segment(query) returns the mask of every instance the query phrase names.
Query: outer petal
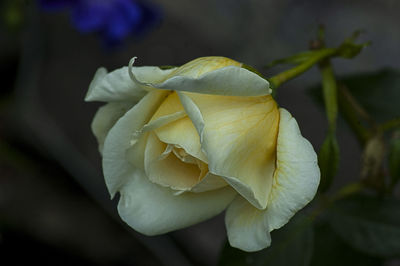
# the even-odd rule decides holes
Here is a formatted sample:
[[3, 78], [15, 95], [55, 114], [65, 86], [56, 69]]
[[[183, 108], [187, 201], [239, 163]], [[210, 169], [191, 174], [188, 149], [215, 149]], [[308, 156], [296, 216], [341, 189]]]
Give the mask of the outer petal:
[[159, 82], [165, 79], [174, 69], [163, 70], [157, 67], [147, 66], [145, 67], [137, 67], [133, 68], [134, 73], [137, 80], [132, 80], [129, 75], [128, 67], [123, 67], [108, 73], [105, 68], [99, 68], [96, 73], [89, 87], [89, 89], [85, 98], [86, 101], [103, 101], [107, 102], [114, 101], [131, 101], [135, 102], [139, 100], [147, 93], [146, 89], [141, 82], [145, 83], [152, 82]]
[[268, 207], [267, 216], [271, 230], [279, 228], [288, 222], [291, 217], [299, 210], [301, 209], [313, 199], [317, 191], [320, 180], [320, 173], [317, 156], [312, 146], [307, 139], [302, 136], [296, 121], [287, 110], [280, 108], [281, 117], [280, 128], [278, 137], [277, 158], [277, 169], [275, 174], [273, 186]]
[[[119, 212], [123, 220], [136, 230], [146, 235], [155, 235], [182, 228], [205, 220], [223, 211], [236, 195], [235, 191], [229, 187], [204, 193], [194, 193], [188, 192], [175, 196], [172, 190], [150, 182], [148, 178], [140, 168], [136, 168], [126, 160], [126, 150], [131, 139], [132, 133], [142, 128], [145, 123], [149, 120], [165, 97], [166, 92], [151, 91], [141, 101], [124, 115], [114, 126], [110, 131], [105, 141], [103, 153], [103, 167], [106, 184], [112, 196], [119, 190], [121, 195], [118, 207]], [[139, 145], [136, 151], [144, 153], [145, 145]], [[143, 136], [147, 137], [148, 133]]]
[[128, 178], [131, 171], [127, 166], [129, 163], [126, 159], [126, 152], [129, 147], [132, 134], [142, 128], [144, 124], [148, 122], [163, 100], [168, 92], [158, 91], [151, 91], [142, 100], [126, 113], [123, 117], [118, 120], [114, 126], [109, 132], [104, 142], [103, 155], [103, 170], [107, 187], [112, 196], [127, 182], [126, 178]]
[[237, 196], [230, 206], [227, 209], [225, 217], [225, 222], [228, 238], [230, 245], [248, 252], [252, 252], [260, 250], [269, 246], [271, 242], [268, 220], [266, 219], [265, 215], [268, 210], [260, 210], [251, 205], [247, 200], [240, 196]]
[[302, 137], [296, 121], [286, 110], [281, 108], [280, 111], [281, 115], [278, 139], [277, 154], [277, 168], [274, 175], [273, 187], [269, 197], [270, 197], [266, 210], [258, 210], [241, 197], [237, 197], [228, 208], [225, 219], [229, 240], [231, 245], [246, 251], [256, 251], [269, 246], [271, 242], [269, 232], [286, 224], [293, 215], [311, 201], [315, 194], [319, 183], [320, 174], [317, 162], [317, 157], [311, 145], [306, 139]]
[[256, 97], [213, 96], [189, 93], [180, 93], [182, 102], [187, 112], [199, 133], [202, 148], [208, 159], [210, 172], [222, 177], [244, 197], [259, 209], [264, 209], [267, 205], [268, 197], [272, 184], [275, 160], [276, 143], [279, 119], [279, 113], [275, 102], [270, 96]]
[[232, 200], [236, 194], [232, 188], [228, 187], [208, 192], [198, 193], [187, 192], [179, 195], [173, 195], [172, 191], [159, 185], [149, 182], [143, 171], [136, 169], [131, 172], [129, 176], [128, 181], [120, 190], [121, 196], [118, 206], [119, 214], [126, 223], [136, 230], [147, 235], [156, 235], [183, 228], [210, 218], [223, 211]]
[[[206, 94], [241, 96], [257, 96], [270, 94], [269, 82], [265, 79], [254, 73], [246, 69], [241, 67], [241, 63], [225, 57], [203, 57], [189, 62], [174, 70], [166, 79], [161, 82], [137, 82], [144, 87], [151, 87], [160, 89], [193, 92]], [[135, 60], [131, 60], [130, 65], [131, 67]], [[132, 71], [132, 76], [136, 76], [135, 71]]]
[[159, 84], [152, 84], [153, 87], [160, 89], [185, 91], [206, 94], [240, 96], [257, 96], [270, 94], [269, 82], [258, 75], [246, 69], [235, 66], [228, 66], [223, 68], [208, 72], [198, 77], [179, 76], [179, 75], [172, 77]]
[[98, 141], [100, 154], [102, 153], [104, 141], [109, 131], [119, 118], [123, 116], [126, 112], [128, 110], [133, 106], [133, 103], [127, 102], [116, 102], [114, 103], [109, 103], [99, 108], [99, 109], [95, 115], [91, 126], [93, 133]]

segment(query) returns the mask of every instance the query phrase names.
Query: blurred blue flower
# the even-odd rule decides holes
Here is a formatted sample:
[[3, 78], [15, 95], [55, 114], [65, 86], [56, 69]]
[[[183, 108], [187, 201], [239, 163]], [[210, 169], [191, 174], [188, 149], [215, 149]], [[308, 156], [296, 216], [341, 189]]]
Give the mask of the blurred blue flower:
[[132, 35], [136, 36], [140, 35], [150, 28], [160, 20], [160, 10], [154, 6], [143, 1], [131, 0], [39, 0], [41, 6], [44, 10], [53, 11], [61, 10], [65, 8], [69, 8], [71, 12], [71, 19], [74, 26], [78, 31], [83, 33], [98, 32], [102, 35], [104, 42], [108, 45], [113, 45], [121, 43], [128, 35]]

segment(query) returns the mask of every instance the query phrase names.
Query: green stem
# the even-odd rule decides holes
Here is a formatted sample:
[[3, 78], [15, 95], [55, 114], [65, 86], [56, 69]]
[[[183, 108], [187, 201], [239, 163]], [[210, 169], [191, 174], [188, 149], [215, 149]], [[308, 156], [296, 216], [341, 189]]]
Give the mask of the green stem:
[[326, 113], [329, 125], [329, 133], [334, 134], [336, 130], [337, 108], [337, 85], [333, 69], [329, 60], [327, 59], [319, 65], [320, 70], [322, 75], [322, 84], [323, 96], [325, 105]]
[[[362, 125], [360, 117], [364, 117], [363, 116], [364, 111], [368, 117], [368, 121], [373, 124], [370, 119], [368, 114], [362, 109], [360, 107], [348, 90], [345, 86], [339, 86], [338, 91], [339, 103], [339, 107], [343, 116], [352, 130], [355, 134], [358, 140], [361, 145], [365, 144], [371, 135], [369, 131]], [[360, 110], [362, 111], [360, 115]]]
[[278, 87], [283, 83], [288, 81], [298, 76], [306, 71], [319, 62], [334, 55], [337, 51], [337, 49], [329, 48], [325, 48], [327, 49], [322, 49], [314, 53], [314, 54], [310, 59], [303, 63], [293, 68], [278, 74], [268, 79], [274, 89]]
[[392, 119], [383, 123], [379, 126], [380, 130], [382, 130], [384, 132], [393, 129], [397, 127], [400, 127], [400, 117], [398, 117], [393, 119]]

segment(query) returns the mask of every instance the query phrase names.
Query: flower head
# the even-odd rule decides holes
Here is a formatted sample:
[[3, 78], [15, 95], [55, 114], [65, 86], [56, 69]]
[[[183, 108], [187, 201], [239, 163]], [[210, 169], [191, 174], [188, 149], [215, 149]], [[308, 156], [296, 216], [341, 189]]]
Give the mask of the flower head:
[[132, 67], [133, 59], [129, 66], [108, 73], [102, 68], [98, 70], [86, 96], [87, 101], [104, 101], [108, 103], [99, 110], [94, 119], [92, 129], [98, 140], [103, 159], [103, 167], [106, 183], [112, 196], [118, 191], [121, 195], [118, 210], [123, 220], [136, 230], [148, 235], [160, 234], [197, 223], [226, 210], [225, 220], [230, 244], [247, 251], [257, 251], [270, 245], [270, 231], [282, 226], [314, 197], [319, 183], [319, 171], [316, 155], [310, 143], [302, 137], [295, 119], [284, 109], [279, 107], [271, 96], [268, 81], [242, 67], [241, 63], [222, 57], [206, 57], [194, 60], [180, 67], [166, 70], [155, 67]]

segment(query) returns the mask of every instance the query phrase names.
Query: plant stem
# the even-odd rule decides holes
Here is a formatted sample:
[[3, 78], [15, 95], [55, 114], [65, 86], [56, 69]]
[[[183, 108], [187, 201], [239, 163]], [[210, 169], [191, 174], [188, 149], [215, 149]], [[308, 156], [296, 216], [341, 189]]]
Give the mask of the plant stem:
[[397, 127], [400, 127], [400, 117], [396, 117], [396, 118], [390, 120], [383, 123], [379, 126], [380, 130], [382, 130], [384, 132], [393, 129]]
[[341, 85], [338, 88], [339, 107], [341, 111], [341, 113], [344, 117], [348, 124], [355, 134], [358, 140], [361, 145], [365, 144], [371, 135], [369, 131], [363, 126], [359, 117], [360, 116], [366, 118], [373, 126], [374, 122], [362, 107], [358, 103], [351, 94], [346, 87]]
[[314, 53], [314, 54], [310, 59], [303, 63], [293, 68], [278, 74], [268, 79], [274, 89], [278, 87], [283, 83], [296, 77], [303, 73], [319, 62], [334, 55], [337, 51], [337, 49], [330, 48], [326, 48], [318, 51]]
[[329, 132], [334, 135], [336, 130], [337, 108], [337, 85], [335, 77], [332, 66], [328, 58], [321, 63], [320, 62], [319, 66], [322, 76], [322, 84], [323, 96], [325, 105], [326, 113], [329, 125]]

